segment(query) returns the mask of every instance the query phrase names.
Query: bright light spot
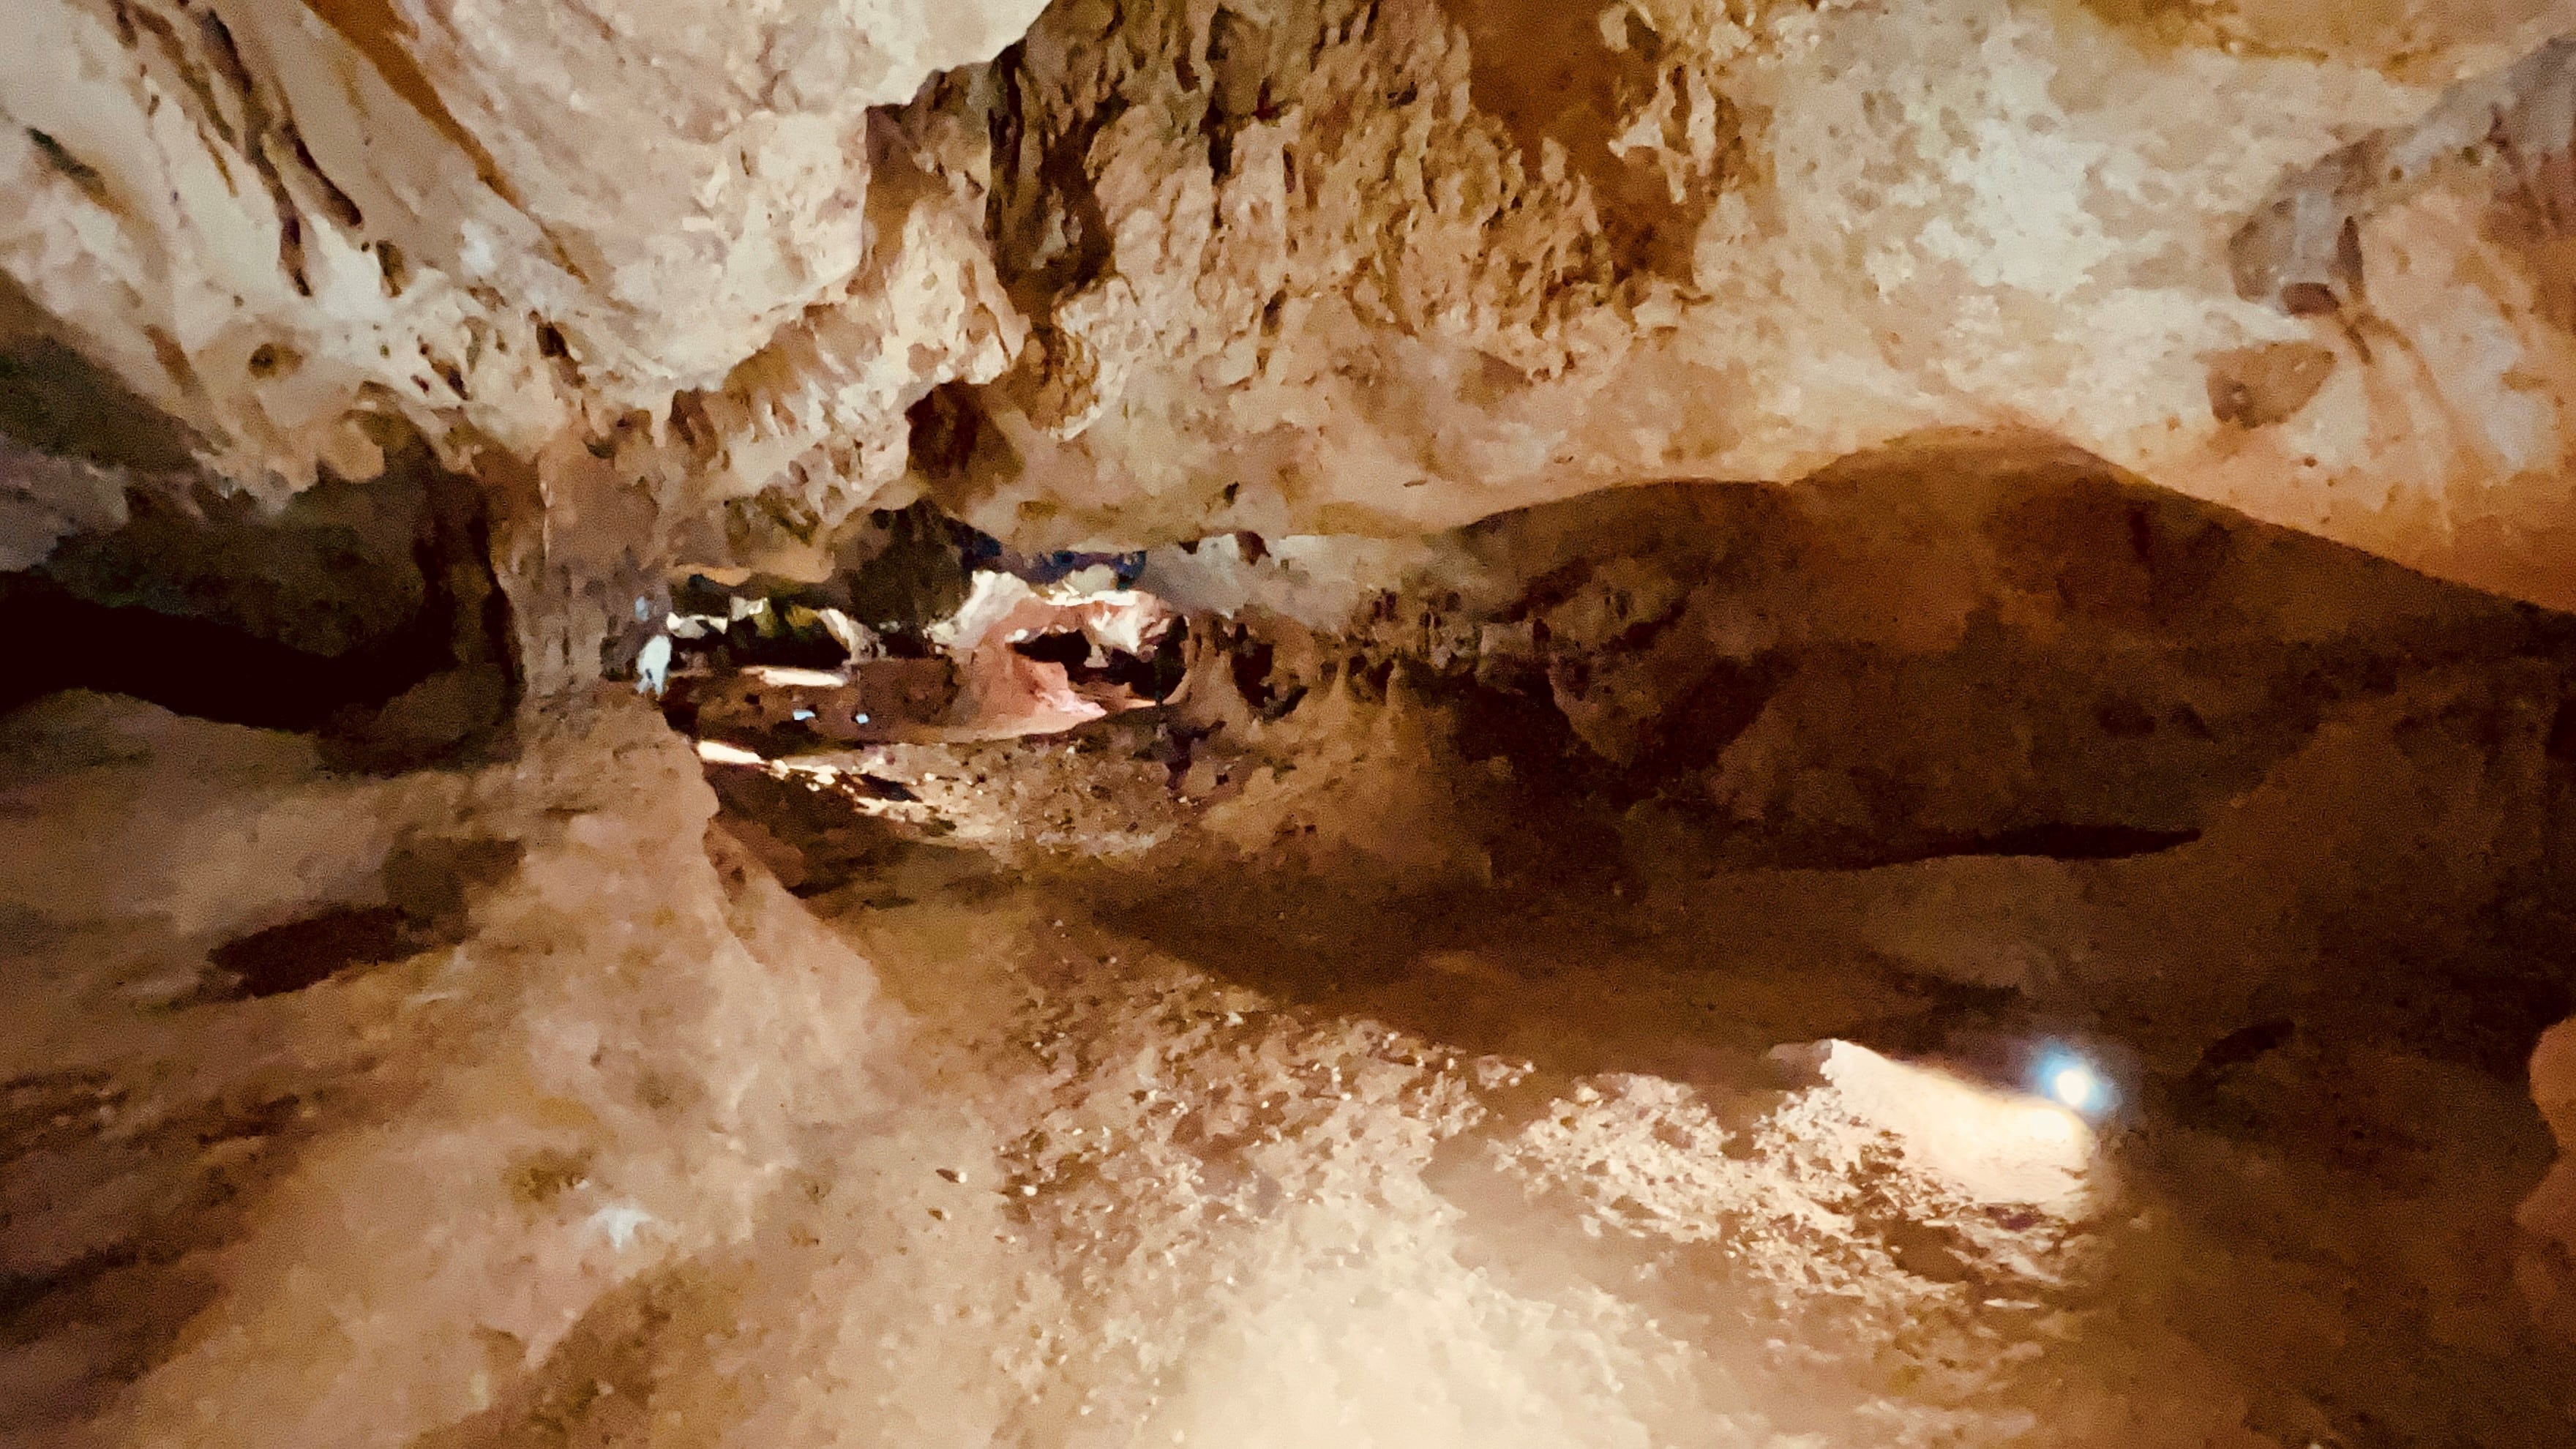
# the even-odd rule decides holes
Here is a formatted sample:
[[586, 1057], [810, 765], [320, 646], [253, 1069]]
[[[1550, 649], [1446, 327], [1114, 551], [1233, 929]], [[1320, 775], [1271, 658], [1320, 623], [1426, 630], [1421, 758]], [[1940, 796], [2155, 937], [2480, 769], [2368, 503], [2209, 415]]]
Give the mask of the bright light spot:
[[694, 748], [701, 761], [709, 763], [735, 765], [759, 765], [765, 763], [763, 757], [752, 751], [736, 746], [712, 740], [700, 740]]
[[638, 692], [651, 694], [658, 697], [665, 692], [672, 655], [672, 641], [666, 634], [656, 634], [640, 651], [636, 666]]
[[2053, 1053], [2042, 1062], [2039, 1073], [2046, 1095], [2071, 1110], [2089, 1115], [2099, 1112], [2110, 1104], [2111, 1085], [2088, 1063], [2069, 1054]]
[[848, 685], [847, 675], [829, 671], [775, 665], [755, 665], [743, 670], [744, 674], [757, 683], [772, 688], [838, 689]]
[[652, 1224], [656, 1221], [651, 1214], [632, 1204], [615, 1204], [598, 1209], [588, 1220], [588, 1226], [607, 1237], [615, 1249], [622, 1251], [631, 1246], [638, 1229]]
[[[2000, 1091], [1949, 1075], [1935, 1068], [1893, 1060], [1848, 1042], [1838, 1040], [1780, 1049], [1777, 1055], [1815, 1071], [1835, 1093], [1843, 1110], [1898, 1140], [1913, 1167], [1943, 1178], [1981, 1202], [2035, 1204], [2057, 1211], [2084, 1197], [2095, 1137], [2083, 1116], [2041, 1093]], [[2042, 1074], [2033, 1085], [2044, 1089], [2049, 1078]]]
[[816, 712], [809, 708], [799, 708], [791, 711], [791, 720], [798, 722], [808, 721], [816, 717]]

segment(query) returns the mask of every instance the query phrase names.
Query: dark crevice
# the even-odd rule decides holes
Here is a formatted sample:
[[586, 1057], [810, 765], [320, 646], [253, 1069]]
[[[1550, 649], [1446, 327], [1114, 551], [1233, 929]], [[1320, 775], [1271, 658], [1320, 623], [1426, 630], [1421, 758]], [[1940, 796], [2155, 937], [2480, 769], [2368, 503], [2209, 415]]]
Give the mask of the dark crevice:
[[504, 840], [438, 840], [414, 843], [394, 851], [381, 872], [388, 904], [343, 906], [241, 936], [209, 951], [208, 959], [217, 974], [196, 999], [214, 1001], [262, 998], [299, 991], [358, 968], [388, 963], [463, 942], [470, 936], [469, 908], [474, 897], [514, 872], [523, 856], [521, 844]]
[[2556, 763], [2576, 763], [2576, 696], [2571, 696], [2561, 702], [2554, 713], [2545, 744], [2545, 757]]
[[1726, 856], [1737, 865], [1832, 871], [1865, 871], [1954, 858], [2016, 858], [2082, 862], [2123, 861], [2170, 851], [2198, 842], [2203, 832], [2198, 828], [2160, 828], [2123, 824], [2047, 822], [1988, 831], [1927, 834], [1901, 828], [1891, 831], [1833, 830], [1812, 825], [1797, 827], [1738, 826], [1727, 842]]
[[1150, 655], [1142, 657], [1115, 650], [1102, 650], [1080, 631], [1061, 631], [1037, 636], [1008, 646], [1015, 652], [1037, 662], [1055, 664], [1065, 669], [1068, 679], [1076, 685], [1103, 684], [1124, 688], [1142, 697], [1157, 701], [1167, 698], [1180, 684], [1183, 652], [1178, 638], [1169, 639]]
[[335, 712], [353, 704], [380, 704], [449, 662], [444, 625], [410, 626], [390, 640], [335, 658], [298, 650], [213, 621], [91, 602], [42, 577], [0, 574], [0, 610], [13, 622], [13, 665], [0, 680], [0, 711], [61, 690], [78, 689], [129, 695], [186, 715], [257, 727], [302, 731], [316, 730]]
[[82, 191], [90, 201], [104, 209], [114, 209], [114, 201], [100, 172], [73, 156], [51, 134], [28, 127], [26, 133], [44, 160]]
[[1088, 638], [1076, 630], [1041, 635], [1010, 645], [1013, 651], [1034, 661], [1061, 665], [1069, 670], [1087, 666], [1095, 650]]
[[[369, 552], [381, 544], [322, 524], [274, 534], [241, 523], [189, 523], [183, 511], [138, 493], [130, 530], [78, 540], [38, 573], [0, 575], [0, 605], [13, 625], [13, 665], [0, 682], [0, 712], [70, 688], [132, 696], [185, 715], [262, 728], [323, 733], [326, 759], [348, 769], [400, 768], [421, 764], [490, 733], [517, 699], [507, 601], [493, 578], [482, 496], [471, 481], [434, 468], [414, 442], [398, 455], [383, 488], [384, 506], [403, 506], [402, 480], [420, 489], [407, 558]], [[370, 592], [389, 592], [416, 600], [407, 611], [375, 607]], [[278, 553], [238, 554], [272, 537], [284, 541]]]
[[[21, 336], [0, 347], [0, 436], [41, 453], [63, 455], [147, 474], [179, 474], [193, 471], [195, 440], [183, 426], [132, 392], [120, 379], [61, 342], [41, 336]], [[0, 306], [21, 300], [24, 294], [5, 277], [0, 277]]]
[[949, 480], [965, 475], [981, 439], [983, 418], [970, 386], [952, 381], [933, 388], [908, 410], [910, 466], [931, 480]]
[[2206, 1048], [2186, 1081], [2187, 1085], [2197, 1087], [2208, 1085], [2227, 1072], [2252, 1063], [2290, 1043], [2296, 1034], [2296, 1025], [2290, 1018], [2270, 1018], [2229, 1032]]
[[1016, 44], [1002, 52], [992, 66], [997, 98], [988, 122], [993, 178], [987, 202], [986, 232], [995, 244], [995, 261], [1005, 283], [1023, 310], [1039, 321], [1043, 335], [1053, 299], [1075, 292], [1101, 274], [1112, 256], [1111, 230], [1088, 171], [1089, 148], [1100, 129], [1114, 122], [1129, 102], [1112, 94], [1061, 134], [1031, 127], [1032, 111], [1043, 110], [1023, 88], [1033, 88], [1024, 46]]
[[1920, 852], [1902, 859], [1930, 859], [1961, 856], [2037, 857], [2069, 861], [2096, 861], [2125, 859], [2171, 850], [2196, 842], [2203, 833], [2198, 829], [2161, 829], [2117, 824], [2099, 825], [2053, 822], [2010, 829], [1992, 834], [1940, 837]]
[[259, 998], [304, 989], [353, 966], [391, 961], [405, 956], [406, 920], [400, 909], [388, 906], [334, 910], [245, 936], [215, 949], [208, 959], [237, 983], [230, 997]]

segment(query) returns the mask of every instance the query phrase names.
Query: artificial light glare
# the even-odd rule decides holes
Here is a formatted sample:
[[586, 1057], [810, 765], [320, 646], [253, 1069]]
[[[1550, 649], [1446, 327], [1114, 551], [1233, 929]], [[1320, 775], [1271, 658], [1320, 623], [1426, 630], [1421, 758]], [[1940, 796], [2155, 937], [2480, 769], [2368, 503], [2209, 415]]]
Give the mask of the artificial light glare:
[[2044, 1094], [2066, 1108], [2090, 1116], [2108, 1106], [2111, 1094], [2110, 1084], [2091, 1064], [2070, 1053], [2052, 1051], [2040, 1063], [2039, 1076]]

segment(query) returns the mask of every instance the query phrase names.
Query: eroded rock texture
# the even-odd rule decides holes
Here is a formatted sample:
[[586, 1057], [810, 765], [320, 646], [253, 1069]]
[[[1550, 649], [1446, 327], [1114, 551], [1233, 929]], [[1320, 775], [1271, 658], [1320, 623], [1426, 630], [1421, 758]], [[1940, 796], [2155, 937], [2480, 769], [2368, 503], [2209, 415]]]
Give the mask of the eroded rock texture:
[[[649, 561], [794, 550], [852, 515], [925, 488], [1015, 542], [1148, 542], [1222, 532], [1403, 532], [1661, 475], [1783, 480], [1925, 426], [2042, 429], [2171, 486], [2521, 596], [2565, 602], [2567, 323], [2555, 291], [2569, 127], [2561, 5], [1626, 4], [1594, 9], [1416, 0], [1219, 4], [575, 8], [40, 2], [0, 84], [15, 195], [0, 265], [81, 346], [182, 422], [227, 478], [265, 495], [375, 469], [377, 448], [352, 413], [396, 414], [511, 485], [577, 574], [617, 580], [602, 531]], [[577, 678], [598, 629], [554, 644]]]
[[[2342, 1445], [2565, 1442], [2576, 1325], [2576, 1136], [2576, 854], [2576, 335], [2576, 6], [2557, 0], [1616, 0], [654, 0], [14, 0], [0, 71], [0, 341], [0, 972], [0, 1438], [37, 1445], [1018, 1444]], [[2047, 1051], [2091, 1060], [2118, 1100], [2090, 1120], [2031, 1095]]]
[[[64, 693], [0, 727], [0, 943], [21, 993], [1, 1042], [0, 1416], [34, 1445], [1095, 1444], [2168, 1446], [2561, 1442], [2569, 1380], [2558, 1210], [2522, 1055], [2568, 1004], [2573, 639], [2565, 622], [2042, 452], [1961, 476], [1856, 468], [1805, 492], [1700, 485], [1527, 510], [1420, 543], [1395, 590], [1335, 591], [1324, 550], [1172, 552], [1145, 574], [1236, 590], [1232, 620], [1197, 616], [1192, 673], [1167, 706], [1019, 740], [809, 746], [709, 770], [622, 685], [526, 713], [514, 747], [372, 778], [332, 768], [311, 740]], [[2120, 1109], [2090, 1125], [2028, 1093], [2034, 1049], [2077, 1050], [2120, 1085]]]

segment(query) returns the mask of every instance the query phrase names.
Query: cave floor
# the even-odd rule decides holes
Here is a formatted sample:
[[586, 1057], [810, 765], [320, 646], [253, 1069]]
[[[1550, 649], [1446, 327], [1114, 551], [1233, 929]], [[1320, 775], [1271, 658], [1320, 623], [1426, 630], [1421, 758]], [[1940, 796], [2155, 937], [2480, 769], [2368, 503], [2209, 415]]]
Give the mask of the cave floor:
[[[1005, 1181], [1038, 1188], [1014, 1220], [1087, 1266], [1086, 1382], [1162, 1443], [1165, 1423], [1192, 1442], [1831, 1443], [2558, 1443], [2566, 1373], [2512, 1288], [2513, 1211], [2551, 1150], [2517, 1083], [2461, 1065], [2380, 1020], [2375, 1038], [2311, 1011], [2286, 1041], [2225, 1032], [2186, 999], [2106, 1014], [1936, 979], [1836, 939], [1832, 920], [1887, 893], [1876, 872], [1739, 883], [1740, 895], [1688, 905], [1602, 896], [1371, 900], [1229, 867], [1198, 877], [908, 884], [890, 901], [880, 880], [819, 903], [963, 1067], [1005, 1146]], [[1778, 1066], [1773, 1048], [1832, 1037], [2011, 1091], [2027, 1091], [2028, 1049], [2057, 1040], [2117, 1064], [2134, 1097], [2103, 1126], [2084, 1200], [2037, 1207], [1967, 1191], [1903, 1133]]]
[[[717, 768], [718, 813], [683, 742], [615, 700], [505, 761], [365, 781], [328, 772], [302, 740], [71, 695], [12, 718], [5, 826], [17, 998], [0, 1051], [10, 1097], [2, 1418], [26, 1444], [1884, 1445], [2569, 1443], [2567, 1370], [2519, 1290], [2514, 1210], [2550, 1163], [2550, 1143], [2476, 981], [2401, 1001], [2276, 908], [2381, 807], [2256, 793], [2192, 845], [2113, 862], [1991, 857], [1839, 871], [1723, 869], [1654, 834], [1622, 846], [1558, 819], [1486, 881], [1395, 890], [1328, 863], [1177, 845], [1134, 859], [1009, 864], [988, 853], [800, 825]], [[2089, 1134], [2025, 1096], [2030, 1049], [2046, 1041], [2098, 1060], [2123, 1099]], [[244, 969], [295, 952], [332, 957], [317, 974]], [[1872, 1049], [1823, 1060], [1775, 1051], [1829, 1038]]]

